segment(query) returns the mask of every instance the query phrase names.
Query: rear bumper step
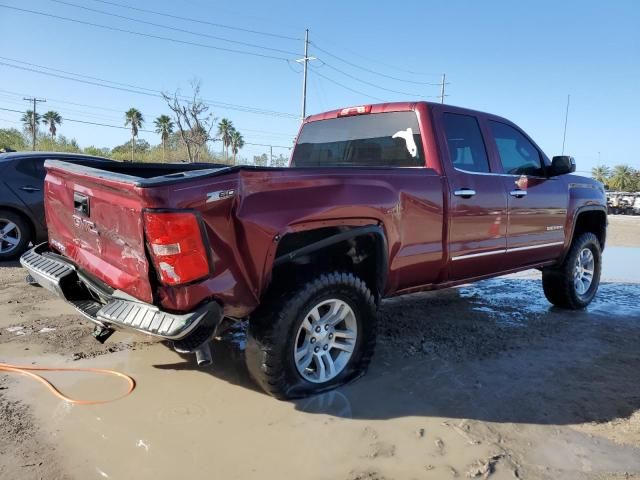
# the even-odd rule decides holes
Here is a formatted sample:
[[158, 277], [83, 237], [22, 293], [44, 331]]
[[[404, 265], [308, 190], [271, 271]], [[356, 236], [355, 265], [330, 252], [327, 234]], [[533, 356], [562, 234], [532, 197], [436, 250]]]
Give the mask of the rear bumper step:
[[47, 244], [43, 243], [24, 253], [20, 259], [21, 264], [36, 282], [65, 300], [73, 306], [86, 318], [104, 328], [129, 328], [170, 340], [183, 341], [201, 326], [209, 330], [216, 327], [222, 319], [222, 309], [217, 302], [212, 301], [189, 313], [179, 314], [166, 312], [153, 305], [138, 301], [122, 292], [114, 291], [106, 303], [99, 302], [89, 292], [90, 288], [84, 283], [75, 266], [46, 253], [50, 250]]

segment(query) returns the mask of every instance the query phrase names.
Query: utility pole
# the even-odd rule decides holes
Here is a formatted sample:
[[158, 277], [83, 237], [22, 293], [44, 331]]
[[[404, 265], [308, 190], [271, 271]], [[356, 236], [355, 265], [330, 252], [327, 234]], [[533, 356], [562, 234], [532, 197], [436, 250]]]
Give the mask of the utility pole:
[[304, 58], [295, 60], [298, 63], [303, 63], [303, 77], [302, 100], [302, 120], [304, 121], [306, 114], [306, 96], [307, 88], [308, 66], [308, 62], [317, 58], [308, 56], [309, 36], [309, 29], [305, 29], [304, 48]]
[[46, 102], [46, 99], [39, 99], [35, 97], [23, 97], [23, 100], [33, 102], [33, 106], [31, 122], [32, 134], [32, 150], [35, 151], [36, 139], [36, 106], [38, 102]]
[[271, 145], [269, 145], [270, 151], [270, 155], [269, 166], [273, 166], [273, 146]]
[[444, 104], [445, 93], [446, 75], [444, 72], [442, 75], [441, 86], [440, 99], [440, 103], [443, 104]]
[[564, 155], [565, 147], [566, 135], [567, 127], [568, 117], [570, 102], [570, 95], [567, 95], [567, 100], [565, 116], [564, 131], [563, 136], [562, 151], [561, 155]]

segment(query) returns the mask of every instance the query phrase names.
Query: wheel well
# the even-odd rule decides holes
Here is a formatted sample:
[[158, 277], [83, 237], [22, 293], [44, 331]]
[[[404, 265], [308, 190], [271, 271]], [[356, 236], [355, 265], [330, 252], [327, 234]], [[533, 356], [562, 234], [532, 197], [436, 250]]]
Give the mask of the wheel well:
[[31, 236], [34, 243], [37, 241], [36, 237], [37, 231], [36, 227], [32, 218], [19, 209], [13, 207], [2, 205], [0, 205], [0, 211], [4, 210], [12, 213], [17, 215], [25, 220], [30, 229]]
[[588, 210], [590, 211], [585, 211], [579, 214], [575, 224], [573, 237], [576, 238], [582, 234], [588, 232], [595, 234], [599, 241], [601, 248], [604, 248], [606, 239], [606, 229], [607, 221], [606, 212], [599, 210]]
[[280, 240], [276, 253], [270, 288], [276, 289], [291, 288], [315, 277], [319, 274], [334, 271], [347, 271], [353, 273], [365, 282], [378, 301], [382, 296], [387, 269], [387, 259], [386, 242], [381, 227], [375, 226], [358, 227], [348, 226], [338, 226], [291, 233], [286, 235]]

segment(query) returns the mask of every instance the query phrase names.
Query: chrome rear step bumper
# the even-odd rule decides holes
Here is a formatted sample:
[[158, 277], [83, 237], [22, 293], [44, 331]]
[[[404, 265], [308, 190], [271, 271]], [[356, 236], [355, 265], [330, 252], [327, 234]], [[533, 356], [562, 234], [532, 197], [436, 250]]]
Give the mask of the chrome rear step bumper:
[[208, 330], [214, 329], [220, 322], [223, 316], [222, 309], [217, 302], [212, 301], [189, 313], [179, 314], [166, 312], [153, 305], [139, 301], [121, 291], [112, 291], [106, 304], [99, 302], [88, 292], [92, 289], [81, 279], [76, 266], [55, 257], [51, 254], [47, 255], [49, 249], [47, 244], [43, 243], [24, 253], [20, 259], [20, 263], [37, 283], [67, 301], [84, 316], [101, 327], [109, 329], [129, 328], [170, 340], [179, 341], [185, 339], [201, 325]]

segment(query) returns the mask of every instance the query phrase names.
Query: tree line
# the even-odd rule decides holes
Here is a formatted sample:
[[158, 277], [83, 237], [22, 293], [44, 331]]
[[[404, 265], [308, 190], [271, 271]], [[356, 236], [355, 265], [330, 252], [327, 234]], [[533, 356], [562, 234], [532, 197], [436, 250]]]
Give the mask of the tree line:
[[[91, 146], [81, 150], [75, 140], [69, 140], [63, 136], [58, 136], [58, 130], [64, 120], [58, 112], [51, 110], [42, 115], [31, 110], [25, 111], [21, 118], [24, 131], [30, 138], [35, 134], [37, 150], [44, 150], [74, 152], [103, 156], [124, 161], [168, 161], [187, 160], [191, 162], [201, 162], [236, 163], [238, 152], [246, 145], [243, 136], [228, 118], [217, 119], [209, 111], [209, 106], [200, 98], [200, 84], [196, 81], [192, 86], [192, 94], [186, 98], [177, 91], [171, 95], [164, 93], [162, 95], [173, 115], [162, 114], [153, 120], [154, 131], [160, 136], [160, 144], [154, 148], [146, 141], [138, 138], [146, 122], [144, 115], [138, 108], [131, 107], [124, 114], [124, 126], [129, 127], [131, 136], [130, 141], [110, 149]], [[22, 133], [15, 129], [0, 129], [0, 149], [26, 150], [29, 143]], [[222, 147], [220, 155], [214, 153], [209, 144], [220, 140]], [[47, 126], [48, 134], [43, 134], [37, 127], [42, 124]]]
[[608, 190], [624, 192], [640, 192], [640, 171], [628, 165], [617, 165], [612, 168], [605, 165], [600, 165], [593, 168], [591, 172], [592, 177], [605, 185]]

